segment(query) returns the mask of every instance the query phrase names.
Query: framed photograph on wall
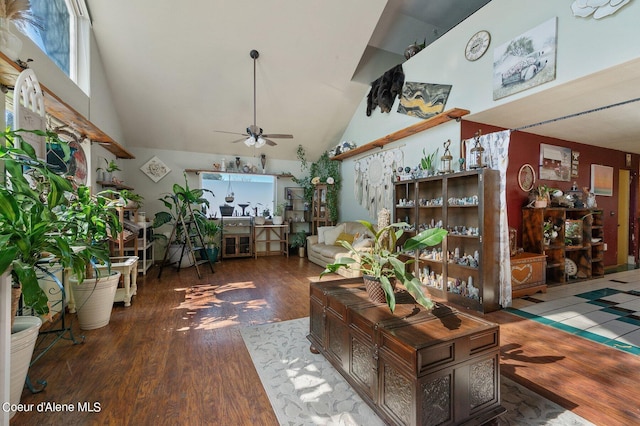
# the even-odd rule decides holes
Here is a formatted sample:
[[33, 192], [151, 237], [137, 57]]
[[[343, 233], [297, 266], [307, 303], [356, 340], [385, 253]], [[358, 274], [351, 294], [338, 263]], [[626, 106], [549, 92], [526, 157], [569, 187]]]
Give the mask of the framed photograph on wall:
[[613, 167], [593, 164], [591, 166], [591, 192], [596, 195], [607, 196], [613, 196], [613, 177], [614, 171]]
[[546, 180], [569, 181], [571, 174], [572, 159], [571, 154], [571, 149], [547, 144], [540, 144], [540, 164], [539, 179]]

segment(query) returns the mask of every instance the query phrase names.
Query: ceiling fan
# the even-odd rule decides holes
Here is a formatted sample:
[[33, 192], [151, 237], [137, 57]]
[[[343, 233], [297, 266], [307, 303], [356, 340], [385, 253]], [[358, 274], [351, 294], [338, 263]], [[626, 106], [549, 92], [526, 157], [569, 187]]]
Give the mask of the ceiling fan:
[[259, 56], [259, 52], [256, 50], [250, 50], [250, 56], [253, 60], [253, 124], [252, 124], [246, 128], [246, 133], [240, 133], [216, 130], [216, 132], [240, 135], [245, 137], [233, 141], [230, 143], [235, 143], [243, 141], [249, 147], [254, 147], [259, 148], [265, 145], [274, 146], [278, 144], [269, 138], [283, 138], [290, 139], [294, 136], [290, 134], [263, 134], [263, 129], [256, 125], [256, 61]]

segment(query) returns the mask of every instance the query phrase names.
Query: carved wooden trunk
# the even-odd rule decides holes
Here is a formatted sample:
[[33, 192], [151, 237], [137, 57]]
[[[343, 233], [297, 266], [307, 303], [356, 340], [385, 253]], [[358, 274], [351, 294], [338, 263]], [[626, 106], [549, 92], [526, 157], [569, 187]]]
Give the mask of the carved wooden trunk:
[[512, 293], [512, 299], [534, 294], [538, 292], [546, 293], [547, 289], [546, 280], [546, 255], [542, 254], [530, 253], [524, 252], [511, 257], [511, 271]]
[[331, 282], [312, 282], [310, 288], [310, 340], [313, 348], [321, 352], [383, 420], [391, 424], [406, 425], [431, 425], [482, 424], [506, 411], [500, 404], [499, 367], [499, 329], [497, 325], [439, 304], [431, 313], [417, 308], [412, 298], [406, 293], [399, 293], [395, 314], [391, 314], [386, 304], [369, 302], [361, 278]]

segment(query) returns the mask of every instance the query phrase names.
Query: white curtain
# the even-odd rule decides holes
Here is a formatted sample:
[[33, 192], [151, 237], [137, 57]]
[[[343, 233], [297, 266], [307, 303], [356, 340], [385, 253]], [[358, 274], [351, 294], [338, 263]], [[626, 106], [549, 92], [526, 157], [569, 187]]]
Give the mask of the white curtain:
[[[489, 168], [498, 170], [500, 174], [499, 197], [500, 206], [499, 219], [500, 226], [499, 251], [499, 262], [500, 268], [499, 272], [500, 292], [499, 302], [502, 307], [506, 307], [510, 306], [512, 301], [510, 255], [508, 224], [506, 197], [506, 174], [508, 163], [508, 151], [510, 139], [510, 130], [502, 131], [480, 136], [479, 142], [484, 149], [484, 162]], [[466, 145], [466, 157], [468, 160], [471, 156], [471, 150], [475, 144], [475, 137], [465, 141]]]

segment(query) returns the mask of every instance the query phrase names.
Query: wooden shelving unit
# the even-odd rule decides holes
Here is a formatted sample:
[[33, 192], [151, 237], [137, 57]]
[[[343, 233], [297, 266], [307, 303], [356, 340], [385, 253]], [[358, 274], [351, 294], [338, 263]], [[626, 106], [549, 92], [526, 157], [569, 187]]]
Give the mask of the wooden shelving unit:
[[462, 117], [469, 114], [469, 110], [457, 108], [453, 108], [427, 119], [405, 128], [392, 133], [368, 143], [360, 146], [341, 154], [335, 156], [330, 159], [334, 160], [341, 161], [376, 148], [381, 148], [388, 144], [431, 128], [452, 120], [458, 120]]
[[[523, 208], [523, 219], [522, 241], [525, 252], [538, 253], [546, 255], [546, 283], [563, 283], [600, 277], [604, 275], [604, 239], [603, 216], [602, 210], [592, 209], [551, 207], [549, 208]], [[545, 239], [544, 234], [545, 223], [549, 223], [554, 226], [558, 235], [552, 239]], [[570, 232], [572, 227], [578, 229], [578, 234]]]
[[284, 187], [285, 199], [287, 203], [284, 214], [284, 221], [291, 224], [291, 233], [302, 231], [306, 233], [310, 233], [310, 207], [306, 202], [304, 198], [304, 188], [300, 187]]
[[330, 218], [331, 216], [327, 202], [328, 190], [328, 185], [324, 184], [315, 185], [312, 203], [312, 217], [311, 219], [312, 227], [311, 231], [313, 235], [317, 234], [318, 227], [334, 225]]
[[[484, 313], [499, 309], [499, 236], [499, 203], [498, 196], [499, 172], [495, 170], [481, 169], [394, 183], [394, 221], [406, 222], [413, 228], [405, 233], [409, 236], [428, 228], [440, 227], [448, 230], [448, 235], [439, 246], [426, 248], [419, 252], [407, 254], [415, 257], [415, 273], [427, 287], [432, 296]], [[470, 281], [476, 290], [468, 290]]]
[[[61, 99], [52, 91], [45, 86], [44, 84], [40, 83], [44, 96], [45, 110], [49, 114], [90, 139], [94, 143], [99, 143], [118, 158], [132, 159], [135, 158], [132, 154], [96, 126], [90, 121]], [[14, 87], [17, 78], [23, 68], [0, 52], [0, 83], [10, 88]]]

